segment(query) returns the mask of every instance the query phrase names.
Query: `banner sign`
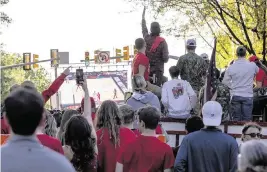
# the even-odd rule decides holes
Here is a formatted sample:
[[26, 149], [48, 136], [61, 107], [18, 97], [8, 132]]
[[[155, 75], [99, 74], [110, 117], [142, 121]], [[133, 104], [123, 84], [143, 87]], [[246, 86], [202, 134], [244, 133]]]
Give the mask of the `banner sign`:
[[[93, 72], [85, 72], [84, 70], [84, 74], [87, 78], [88, 79], [94, 79], [103, 78], [116, 77], [120, 78], [120, 79], [125, 85], [126, 87], [128, 83], [127, 82], [127, 70], [122, 70], [124, 71], [109, 71]], [[70, 73], [67, 77], [68, 80], [74, 80], [76, 79], [75, 72], [71, 72], [73, 73]]]

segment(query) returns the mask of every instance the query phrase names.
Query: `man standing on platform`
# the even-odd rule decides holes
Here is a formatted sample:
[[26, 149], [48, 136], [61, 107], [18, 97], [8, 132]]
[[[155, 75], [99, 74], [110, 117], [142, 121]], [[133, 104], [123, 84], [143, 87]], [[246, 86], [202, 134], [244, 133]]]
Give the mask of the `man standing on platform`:
[[152, 85], [153, 84], [154, 84], [160, 87], [161, 87], [164, 70], [164, 63], [167, 63], [169, 58], [168, 46], [164, 38], [160, 37], [160, 32], [161, 32], [159, 23], [155, 22], [151, 23], [151, 27], [150, 29], [151, 33], [149, 35], [148, 30], [146, 25], [145, 14], [146, 8], [144, 7], [142, 18], [142, 33], [147, 46], [146, 49], [146, 55], [149, 59], [150, 67], [150, 75], [153, 79]]
[[143, 38], [139, 38], [135, 40], [135, 46], [138, 51], [133, 60], [132, 67], [132, 76], [137, 74], [143, 76], [147, 83], [147, 87], [146, 88], [147, 90], [152, 92], [158, 96], [159, 98], [161, 95], [161, 88], [157, 86], [150, 83], [149, 79], [150, 69], [149, 60], [147, 56], [145, 55], [146, 45], [145, 41]]
[[259, 70], [255, 63], [252, 63], [247, 60], [246, 59], [246, 48], [243, 46], [239, 46], [236, 51], [236, 52], [238, 59], [226, 70], [224, 78], [222, 82], [224, 84], [228, 86], [231, 90], [231, 97], [232, 95], [231, 104], [231, 110], [232, 116], [234, 121], [251, 121], [252, 119], [253, 101], [253, 86], [254, 78], [258, 72]]
[[[196, 54], [195, 52], [196, 46], [196, 41], [193, 39], [189, 39], [186, 44], [186, 48], [188, 53], [180, 57], [177, 63], [177, 66], [180, 71], [180, 76], [182, 80], [185, 80], [189, 82], [193, 89], [196, 93], [198, 95], [201, 88], [203, 87], [207, 69], [207, 65], [204, 59]], [[200, 107], [199, 102], [199, 100], [195, 108], [195, 114], [196, 114], [200, 113], [199, 112]]]

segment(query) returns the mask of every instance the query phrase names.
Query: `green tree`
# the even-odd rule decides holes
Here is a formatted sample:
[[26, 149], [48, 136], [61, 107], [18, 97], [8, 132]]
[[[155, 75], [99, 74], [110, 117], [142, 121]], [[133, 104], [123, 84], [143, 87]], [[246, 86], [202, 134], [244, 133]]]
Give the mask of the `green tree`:
[[[47, 89], [50, 84], [50, 80], [46, 77], [47, 73], [45, 69], [41, 67], [37, 70], [35, 72], [34, 70], [24, 71], [22, 67], [16, 67], [18, 68], [14, 68], [1, 70], [1, 100], [2, 100], [8, 95], [10, 87], [15, 84], [21, 84], [23, 81], [28, 80], [32, 81], [35, 84], [38, 91], [41, 92], [46, 89]], [[1, 66], [5, 66], [22, 63], [22, 58], [20, 55], [16, 54], [10, 54], [3, 52], [1, 54]]]
[[[173, 15], [171, 19], [172, 23], [169, 27], [165, 28], [166, 32], [172, 35], [190, 34], [187, 32], [196, 32], [206, 42], [208, 46], [213, 47], [207, 40], [207, 35], [210, 36], [217, 37], [218, 44], [217, 45], [217, 60], [219, 67], [223, 67], [233, 59], [235, 48], [239, 45], [244, 45], [247, 49], [249, 53], [265, 58], [266, 54], [266, 40], [267, 36], [266, 21], [267, 0], [189, 0], [153, 0], [137, 1], [129, 0], [133, 3], [138, 3], [144, 5], [144, 4], [150, 7], [154, 13], [163, 15], [170, 11]], [[183, 22], [180, 22], [182, 17]]]
[[[4, 12], [0, 12], [1, 14], [1, 24], [7, 24], [7, 25], [11, 23], [12, 21], [12, 19], [5, 13]], [[1, 0], [0, 3], [0, 7], [1, 7], [9, 3], [9, 0]]]
[[[0, 12], [0, 18], [1, 26], [8, 26], [12, 21], [12, 19], [5, 13], [1, 11]], [[9, 0], [0, 0], [0, 7], [4, 6], [4, 5], [8, 4]], [[0, 44], [0, 49], [2, 50], [4, 45], [1, 41]], [[0, 35], [2, 35], [2, 31], [0, 29]]]

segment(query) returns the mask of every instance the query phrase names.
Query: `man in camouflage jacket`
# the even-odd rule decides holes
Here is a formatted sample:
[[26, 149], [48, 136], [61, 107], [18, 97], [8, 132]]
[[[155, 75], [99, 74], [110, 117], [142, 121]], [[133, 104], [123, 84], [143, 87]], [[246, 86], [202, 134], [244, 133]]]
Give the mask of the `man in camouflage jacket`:
[[148, 30], [146, 25], [145, 14], [145, 9], [146, 11], [145, 7], [143, 12], [142, 19], [142, 31], [143, 37], [146, 43], [146, 55], [149, 59], [150, 67], [150, 77], [152, 78], [154, 74], [155, 76], [156, 81], [151, 83], [154, 84], [160, 87], [161, 87], [163, 82], [164, 64], [168, 62], [169, 56], [168, 47], [166, 42], [165, 39], [159, 36], [161, 31], [160, 26], [158, 22], [155, 22], [151, 23], [151, 27], [150, 29], [151, 33], [149, 35]]
[[[220, 103], [223, 109], [222, 121], [229, 121], [230, 119], [230, 98], [231, 100], [230, 89], [228, 87], [219, 81], [220, 73], [220, 72], [217, 68], [216, 73], [216, 79], [217, 77], [216, 86], [216, 90], [215, 94], [212, 99], [214, 99], [214, 101], [216, 101]], [[202, 106], [204, 102], [204, 93], [205, 87], [206, 86], [202, 87], [199, 93], [199, 95], [200, 105]]]
[[[188, 39], [187, 42], [186, 46], [188, 53], [182, 56], [178, 59], [177, 66], [178, 67], [180, 71], [180, 75], [181, 79], [188, 81], [198, 96], [200, 90], [204, 85], [207, 68], [207, 65], [204, 59], [196, 54], [195, 52], [196, 46], [196, 41], [193, 39]], [[198, 102], [195, 109], [195, 113], [198, 114], [199, 112], [200, 106]]]

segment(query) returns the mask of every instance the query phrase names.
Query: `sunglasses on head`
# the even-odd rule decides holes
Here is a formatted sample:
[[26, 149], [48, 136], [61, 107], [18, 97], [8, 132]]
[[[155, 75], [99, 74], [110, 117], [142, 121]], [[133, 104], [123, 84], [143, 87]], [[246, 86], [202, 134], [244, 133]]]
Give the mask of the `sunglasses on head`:
[[255, 138], [257, 136], [259, 138], [263, 137], [262, 136], [262, 134], [258, 133], [249, 133], [251, 134], [246, 134], [244, 135], [249, 135], [250, 137]]

